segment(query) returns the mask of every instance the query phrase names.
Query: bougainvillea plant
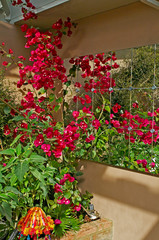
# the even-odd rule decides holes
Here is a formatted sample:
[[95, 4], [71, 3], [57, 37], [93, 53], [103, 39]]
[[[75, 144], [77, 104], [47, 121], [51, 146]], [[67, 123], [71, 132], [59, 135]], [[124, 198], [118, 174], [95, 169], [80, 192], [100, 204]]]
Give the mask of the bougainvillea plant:
[[[71, 122], [65, 130], [62, 122], [55, 122], [54, 115], [62, 106], [63, 97], [56, 98], [56, 81], [60, 81], [62, 84], [68, 81], [63, 61], [58, 54], [57, 50], [62, 48], [61, 39], [63, 35], [71, 36], [71, 30], [72, 24], [70, 18], [63, 22], [60, 18], [52, 27], [53, 31], [42, 32], [34, 27], [30, 27], [26, 24], [21, 26], [21, 30], [24, 32], [27, 39], [26, 48], [34, 47], [32, 51], [29, 60], [32, 64], [24, 66], [25, 58], [19, 55], [19, 62], [15, 61], [13, 49], [5, 49], [5, 43], [1, 43], [0, 52], [3, 59], [4, 56], [9, 59], [2, 61], [2, 65], [5, 71], [13, 64], [17, 65], [19, 69], [19, 80], [17, 83], [17, 88], [28, 85], [33, 89], [29, 90], [21, 101], [20, 107], [15, 109], [10, 101], [5, 99], [0, 100], [6, 104], [8, 111], [14, 118], [4, 126], [4, 135], [14, 139], [9, 148], [1, 151], [0, 156], [1, 168], [0, 177], [0, 187], [1, 191], [0, 198], [0, 214], [2, 219], [8, 221], [11, 227], [14, 228], [21, 217], [25, 216], [27, 212], [31, 207], [40, 206], [45, 212], [51, 216], [54, 221], [55, 226], [53, 230], [54, 236], [61, 237], [68, 230], [78, 230], [80, 224], [84, 219], [84, 213], [83, 209], [87, 209], [90, 202], [91, 195], [87, 192], [84, 196], [78, 191], [76, 176], [82, 173], [76, 171], [76, 163], [71, 159], [64, 159], [62, 152], [65, 150], [66, 152], [75, 150], [75, 141], [79, 138], [79, 134], [74, 134], [76, 129]], [[15, 127], [12, 131], [9, 126], [13, 120]], [[12, 5], [21, 4], [21, 1], [14, 1]], [[48, 95], [49, 88], [53, 93]]]

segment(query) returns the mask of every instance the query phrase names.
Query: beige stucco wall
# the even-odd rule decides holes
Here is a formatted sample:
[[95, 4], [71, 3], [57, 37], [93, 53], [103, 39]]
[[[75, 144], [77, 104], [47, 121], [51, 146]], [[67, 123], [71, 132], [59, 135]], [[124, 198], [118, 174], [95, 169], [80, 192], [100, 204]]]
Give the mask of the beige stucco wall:
[[101, 215], [101, 217], [112, 219], [114, 224], [114, 236], [113, 240], [158, 240], [159, 238], [159, 178], [135, 172], [112, 167], [101, 164], [88, 161], [80, 161], [80, 167], [83, 171], [84, 175], [79, 178], [80, 182], [79, 186], [83, 193], [87, 190], [94, 195], [92, 202], [94, 204], [95, 208]]
[[74, 32], [73, 36], [69, 39], [70, 40], [66, 39], [66, 44], [63, 52], [63, 56], [68, 57], [85, 55], [86, 54], [106, 52], [111, 50], [115, 50], [129, 48], [133, 47], [138, 46], [146, 45], [159, 42], [159, 11], [140, 2], [136, 2], [136, 3], [129, 5], [116, 9], [105, 12], [76, 21], [78, 24], [77, 28]]
[[[3, 41], [5, 44], [5, 45], [4, 49], [8, 52], [9, 49], [12, 49], [14, 53], [15, 59], [16, 60], [18, 60], [18, 56], [24, 55], [23, 56], [27, 58], [28, 58], [29, 54], [29, 52], [28, 50], [24, 48], [25, 43], [24, 34], [21, 32], [20, 27], [15, 27], [17, 26], [13, 25], [0, 21], [0, 43], [1, 45]], [[22, 96], [22, 92], [14, 92], [16, 88], [16, 83], [19, 79], [18, 70], [15, 64], [14, 64], [10, 67], [9, 67], [6, 73], [5, 80], [5, 84], [10, 87], [13, 91], [14, 96], [16, 93], [16, 97], [17, 103], [19, 100]], [[0, 54], [0, 65], [3, 61], [7, 60], [6, 61], [10, 62], [12, 61], [8, 58], [2, 57]]]

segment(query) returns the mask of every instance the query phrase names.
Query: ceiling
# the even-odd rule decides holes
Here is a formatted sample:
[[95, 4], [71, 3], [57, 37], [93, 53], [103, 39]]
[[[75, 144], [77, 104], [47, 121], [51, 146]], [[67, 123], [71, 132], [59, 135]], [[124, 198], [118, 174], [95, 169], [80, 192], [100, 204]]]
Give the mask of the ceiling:
[[[113, 9], [121, 7], [136, 2], [140, 1], [138, 0], [69, 0], [69, 1], [49, 9], [39, 13], [39, 15], [38, 19], [34, 22], [30, 21], [30, 25], [38, 26], [42, 28], [50, 28], [55, 21], [60, 18], [64, 19], [69, 16], [73, 21], [93, 15]], [[16, 23], [19, 24], [17, 25], [22, 24], [22, 20]]]

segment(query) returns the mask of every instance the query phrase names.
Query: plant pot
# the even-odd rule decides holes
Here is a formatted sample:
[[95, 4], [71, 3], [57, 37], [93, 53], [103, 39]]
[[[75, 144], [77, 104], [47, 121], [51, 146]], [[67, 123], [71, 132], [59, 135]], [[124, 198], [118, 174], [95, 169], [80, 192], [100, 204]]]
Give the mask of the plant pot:
[[[97, 219], [99, 220], [89, 222], [82, 225], [80, 230], [77, 232], [69, 231], [66, 235], [61, 238], [60, 239], [61, 240], [112, 240], [113, 232], [113, 223], [111, 220], [105, 219]], [[60, 238], [56, 238], [53, 236], [51, 236], [51, 240], [60, 240], [58, 239]], [[41, 240], [43, 239], [38, 239]]]

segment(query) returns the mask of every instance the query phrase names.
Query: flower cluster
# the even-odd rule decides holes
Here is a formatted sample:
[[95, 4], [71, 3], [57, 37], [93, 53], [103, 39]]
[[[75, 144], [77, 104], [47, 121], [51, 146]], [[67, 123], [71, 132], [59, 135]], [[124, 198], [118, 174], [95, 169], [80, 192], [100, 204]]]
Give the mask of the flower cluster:
[[31, 0], [23, 0], [25, 1], [19, 0], [12, 0], [12, 5], [15, 6], [19, 6], [21, 7], [21, 11], [23, 15], [23, 19], [26, 20], [33, 19], [37, 19], [37, 16], [34, 11], [35, 10], [35, 6], [29, 1]]
[[[64, 194], [67, 189], [68, 192], [68, 187], [64, 185], [67, 185], [65, 184], [66, 182], [73, 183], [75, 182], [75, 178], [73, 177], [68, 173], [66, 173], [60, 180], [58, 184], [57, 182], [54, 186], [54, 191], [55, 193], [59, 193], [57, 200], [57, 204], [62, 205], [70, 205], [72, 210], [75, 211], [79, 211], [81, 210], [81, 206], [80, 202], [78, 205], [73, 204], [72, 200], [70, 197], [69, 199], [65, 197], [64, 198]], [[65, 187], [64, 189], [62, 188]]]
[[[108, 55], [110, 56], [105, 56], [104, 53], [103, 54], [99, 54], [95, 55], [95, 58], [93, 55], [83, 56], [75, 59], [71, 58], [69, 62], [75, 66], [82, 71], [81, 77], [85, 79], [84, 91], [88, 92], [92, 92], [96, 93], [99, 92], [103, 94], [109, 91], [111, 92], [110, 88], [114, 87], [115, 85], [115, 81], [111, 76], [110, 71], [119, 67], [119, 65], [114, 61], [116, 60], [115, 53]], [[76, 82], [75, 86], [79, 88], [81, 85], [80, 83]], [[114, 64], [111, 63], [115, 62], [114, 63]]]

